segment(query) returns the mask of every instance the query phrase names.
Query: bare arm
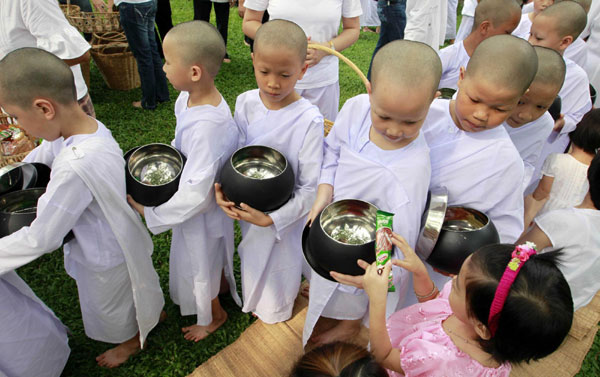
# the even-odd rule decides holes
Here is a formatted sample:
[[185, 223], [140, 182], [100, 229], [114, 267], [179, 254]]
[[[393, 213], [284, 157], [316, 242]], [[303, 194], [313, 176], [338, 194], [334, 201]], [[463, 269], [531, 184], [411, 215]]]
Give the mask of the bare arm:
[[89, 50], [85, 52], [85, 54], [79, 57], [71, 59], [63, 59], [64, 62], [70, 66], [72, 66], [86, 62], [90, 61], [91, 56]]
[[[314, 43], [322, 45], [326, 47], [333, 47], [336, 51], [341, 51], [355, 43], [358, 39], [360, 32], [360, 24], [359, 17], [354, 17], [350, 18], [342, 17], [342, 32], [331, 40], [327, 41], [314, 41], [309, 35], [309, 43]], [[311, 67], [319, 63], [322, 58], [328, 54], [324, 51], [308, 48], [306, 60], [309, 67]]]
[[242, 26], [242, 30], [247, 37], [254, 39], [258, 29], [262, 24], [262, 19], [265, 11], [257, 11], [250, 9], [246, 8], [245, 11]]
[[527, 229], [537, 214], [542, 208], [548, 199], [550, 194], [554, 179], [554, 177], [544, 175], [540, 181], [538, 185], [533, 194], [529, 195], [525, 198], [524, 209], [525, 207], [524, 216], [525, 214], [524, 221], [525, 229]]

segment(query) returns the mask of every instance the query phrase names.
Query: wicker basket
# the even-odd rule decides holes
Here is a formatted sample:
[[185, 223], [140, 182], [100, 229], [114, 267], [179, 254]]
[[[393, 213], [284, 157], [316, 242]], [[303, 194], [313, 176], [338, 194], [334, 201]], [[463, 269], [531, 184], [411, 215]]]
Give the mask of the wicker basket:
[[[0, 155], [0, 168], [21, 161], [28, 155], [31, 150], [17, 154], [8, 156]], [[4, 113], [0, 112], [0, 124], [5, 125], [18, 125], [14, 118], [11, 117]], [[33, 147], [37, 144], [34, 139], [26, 134], [26, 135], [32, 142]]]
[[101, 34], [93, 34], [91, 54], [104, 80], [109, 88], [119, 90], [129, 90], [142, 86], [137, 68], [137, 64], [135, 60], [123, 33], [118, 33], [112, 32]]
[[[321, 45], [315, 44], [309, 44], [308, 47], [309, 48], [320, 50], [337, 57], [345, 63], [358, 75], [365, 86], [366, 87], [369, 82], [367, 78], [361, 70], [350, 60], [340, 53], [330, 48]], [[334, 124], [331, 120], [325, 119], [324, 122], [324, 130], [325, 136], [327, 136]]]
[[117, 32], [122, 30], [119, 19], [119, 12], [83, 12], [77, 7], [78, 9], [73, 8], [74, 6], [70, 4], [70, 0], [67, 0], [67, 5], [62, 8], [68, 21], [82, 33], [98, 33]]

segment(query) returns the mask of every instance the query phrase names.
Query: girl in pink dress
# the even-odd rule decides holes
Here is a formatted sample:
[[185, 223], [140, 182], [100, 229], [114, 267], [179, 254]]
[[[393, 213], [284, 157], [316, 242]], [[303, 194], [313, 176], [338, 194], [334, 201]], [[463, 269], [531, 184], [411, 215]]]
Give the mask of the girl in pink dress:
[[510, 364], [544, 357], [558, 348], [570, 330], [573, 314], [573, 304], [568, 284], [556, 266], [557, 253], [536, 255], [533, 243], [519, 246], [507, 245], [492, 245], [482, 248], [466, 259], [459, 273], [439, 292], [431, 280], [423, 263], [401, 236], [394, 235], [393, 243], [403, 252], [405, 259], [393, 262], [413, 273], [415, 292], [420, 303], [398, 311], [388, 318], [386, 329], [385, 311], [390, 263], [379, 275], [375, 265], [367, 266], [362, 285], [370, 298], [370, 334], [371, 348], [376, 360], [389, 370], [391, 376], [509, 376]]

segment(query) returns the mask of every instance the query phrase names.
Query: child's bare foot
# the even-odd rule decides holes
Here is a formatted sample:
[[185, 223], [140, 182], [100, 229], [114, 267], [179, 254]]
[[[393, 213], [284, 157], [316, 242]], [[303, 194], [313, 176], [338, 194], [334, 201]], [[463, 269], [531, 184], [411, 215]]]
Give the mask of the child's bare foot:
[[139, 334], [135, 334], [137, 335], [132, 338], [124, 342], [113, 348], [108, 350], [95, 358], [99, 366], [109, 368], [113, 368], [117, 367], [126, 362], [129, 358], [140, 350]]
[[311, 284], [307, 283], [302, 285], [300, 293], [301, 295], [302, 296], [308, 299], [309, 299], [310, 285]]
[[208, 326], [194, 325], [182, 328], [182, 332], [185, 334], [184, 337], [187, 340], [197, 342], [205, 338], [209, 335], [214, 332], [226, 322], [228, 316], [226, 312], [221, 308], [221, 313], [216, 316], [213, 313], [213, 320]]
[[159, 323], [160, 323], [164, 322], [167, 318], [167, 315], [165, 311], [163, 311], [165, 310], [161, 311], [159, 319]]
[[315, 336], [311, 337], [309, 341], [317, 345], [321, 345], [331, 343], [338, 341], [346, 341], [351, 339], [355, 337], [360, 331], [360, 320], [342, 320], [332, 328], [321, 333]]
[[134, 108], [137, 108], [141, 109], [143, 108], [142, 105], [141, 101], [135, 101], [131, 103]]

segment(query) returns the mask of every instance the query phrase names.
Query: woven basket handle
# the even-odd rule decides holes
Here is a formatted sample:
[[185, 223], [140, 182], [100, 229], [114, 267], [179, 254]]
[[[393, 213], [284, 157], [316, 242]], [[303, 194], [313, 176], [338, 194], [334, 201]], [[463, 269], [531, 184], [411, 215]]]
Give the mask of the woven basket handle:
[[310, 43], [312, 44], [308, 44], [308, 48], [319, 50], [323, 51], [329, 54], [337, 57], [349, 66], [360, 78], [365, 86], [366, 87], [369, 82], [367, 78], [361, 70], [349, 59], [340, 53], [328, 47], [323, 46], [318, 44], [314, 44]]

